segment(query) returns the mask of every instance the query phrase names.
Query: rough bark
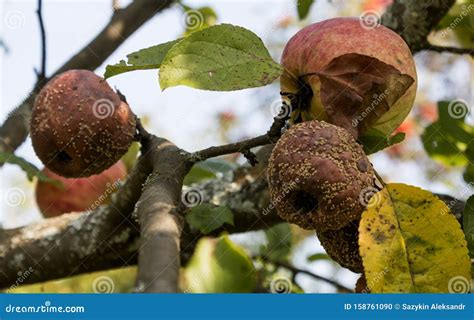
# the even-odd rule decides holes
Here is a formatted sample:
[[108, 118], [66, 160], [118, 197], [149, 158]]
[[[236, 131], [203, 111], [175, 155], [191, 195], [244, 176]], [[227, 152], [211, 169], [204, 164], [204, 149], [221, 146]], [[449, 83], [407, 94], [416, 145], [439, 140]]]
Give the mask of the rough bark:
[[140, 198], [141, 187], [150, 171], [146, 162], [139, 162], [125, 183], [116, 194], [112, 195], [112, 199], [109, 205], [100, 207], [89, 213], [72, 213], [21, 228], [0, 231], [0, 287], [8, 287], [15, 283], [19, 272], [23, 272], [31, 267], [35, 271], [22, 283], [35, 283], [82, 273], [100, 270], [115, 265], [134, 264], [136, 260], [138, 226], [131, 218], [130, 214], [134, 209], [135, 203]]
[[382, 17], [381, 23], [390, 28], [402, 36], [409, 46], [413, 53], [429, 48], [429, 44], [427, 38], [432, 29], [435, 27], [446, 14], [455, 2], [455, 0], [414, 1], [412, 0], [395, 0]]
[[[139, 198], [142, 186], [147, 176], [146, 172], [151, 172], [151, 168], [141, 162], [142, 167], [137, 169], [113, 198], [111, 205], [100, 207], [92, 213], [76, 213], [45, 220], [39, 223], [20, 228], [0, 232], [0, 288], [7, 288], [14, 284], [18, 278], [18, 273], [33, 268], [34, 272], [21, 283], [25, 284], [41, 282], [89, 272], [109, 269], [137, 263], [140, 230], [137, 222], [129, 216], [135, 209], [135, 203]], [[213, 232], [214, 236], [224, 231], [236, 233], [267, 228], [282, 221], [270, 205], [268, 191], [262, 175], [258, 176], [250, 168], [241, 168], [236, 170], [233, 181], [223, 178], [202, 182], [192, 186], [203, 194], [203, 203], [228, 206], [234, 213], [234, 226], [225, 225]], [[186, 262], [193, 251], [196, 242], [203, 236], [198, 230], [192, 230], [186, 225], [181, 238], [181, 259]], [[141, 216], [159, 209], [146, 209], [147, 205], [140, 199], [137, 206], [137, 215]], [[173, 248], [176, 242], [166, 242]], [[154, 257], [158, 259], [162, 256], [154, 254], [149, 258]], [[160, 208], [160, 204], [154, 204], [152, 208]], [[153, 179], [145, 185], [156, 183]], [[143, 214], [139, 211], [143, 208]]]
[[181, 231], [183, 227], [183, 220], [177, 209], [180, 203], [181, 193], [184, 178], [191, 166], [188, 160], [188, 153], [178, 148], [173, 144], [166, 140], [153, 137], [146, 143], [145, 150], [149, 155], [153, 169], [144, 186], [142, 194], [136, 205], [136, 209], [141, 228], [137, 281], [135, 291], [140, 292], [178, 292], [180, 261], [180, 245]]

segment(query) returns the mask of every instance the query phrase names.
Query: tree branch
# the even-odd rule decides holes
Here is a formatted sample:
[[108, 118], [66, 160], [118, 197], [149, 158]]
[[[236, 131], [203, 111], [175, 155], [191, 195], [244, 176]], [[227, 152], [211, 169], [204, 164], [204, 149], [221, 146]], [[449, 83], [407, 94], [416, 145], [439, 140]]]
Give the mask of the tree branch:
[[[134, 205], [140, 197], [141, 187], [151, 170], [148, 161], [141, 160], [124, 185], [112, 198], [112, 203], [107, 206], [100, 207], [90, 214], [67, 214], [21, 228], [0, 231], [0, 288], [8, 288], [18, 280], [18, 272], [28, 270], [30, 266], [35, 270], [30, 277], [23, 280], [23, 284], [42, 282], [49, 280], [62, 278], [93, 271], [106, 270], [137, 263], [137, 252], [139, 245], [139, 228], [130, 215], [134, 210]], [[267, 228], [282, 221], [273, 208], [269, 206], [269, 194], [262, 176], [256, 178], [257, 174], [252, 173], [257, 168], [240, 168], [235, 171], [233, 183], [223, 178], [203, 182], [192, 186], [200, 191], [203, 196], [203, 203], [228, 206], [234, 213], [234, 226], [225, 225], [211, 233], [217, 235], [225, 231], [231, 233]], [[203, 235], [197, 230], [192, 230], [186, 225], [181, 238], [181, 259], [186, 262], [191, 255], [197, 242]], [[138, 201], [138, 215], [143, 216], [140, 212], [148, 212], [143, 198]], [[150, 257], [162, 260], [162, 253], [154, 252]], [[171, 261], [177, 256], [169, 256], [163, 259]], [[160, 204], [155, 202], [152, 208], [159, 208]], [[148, 196], [158, 189], [149, 189]], [[149, 187], [158, 182], [153, 179]], [[169, 218], [168, 223], [175, 223]], [[175, 183], [170, 180], [164, 183]], [[149, 209], [154, 211], [159, 209]]]
[[382, 17], [381, 22], [382, 24], [398, 33], [407, 43], [413, 54], [426, 48], [428, 44], [427, 38], [432, 29], [436, 26], [447, 13], [451, 7], [456, 2], [454, 0], [421, 1], [409, 0], [395, 0]]
[[136, 288], [136, 292], [178, 292], [180, 260], [180, 245], [181, 231], [183, 227], [183, 219], [176, 210], [179, 203], [184, 178], [192, 166], [187, 160], [187, 153], [165, 139], [152, 137], [144, 147], [149, 153], [153, 171], [146, 181], [142, 194], [136, 206], [141, 228], [141, 233]]
[[140, 160], [122, 187], [113, 195], [109, 205], [100, 207], [89, 213], [76, 213], [63, 215], [59, 217], [45, 220], [39, 223], [21, 228], [0, 231], [0, 288], [6, 288], [15, 283], [18, 278], [18, 273], [32, 268], [34, 271], [22, 284], [40, 282], [65, 277], [72, 275], [107, 269], [113, 266], [119, 266], [136, 263], [136, 253], [138, 246], [138, 228], [130, 215], [140, 195], [141, 186], [144, 182], [150, 170], [147, 162]]
[[[116, 11], [111, 20], [99, 34], [89, 43], [61, 67], [54, 72], [53, 76], [71, 69], [83, 69], [94, 70], [102, 64], [112, 52], [116, 50], [124, 41], [140, 27], [157, 13], [168, 7], [175, 0], [135, 0], [126, 8]], [[23, 142], [27, 137], [29, 130], [29, 122], [31, 111], [36, 95], [44, 83], [44, 80], [34, 85], [33, 89], [20, 105], [16, 109], [10, 113], [8, 117], [0, 129], [0, 151], [5, 151], [14, 152]]]
[[[23, 284], [41, 282], [89, 272], [109, 269], [137, 263], [137, 252], [139, 245], [139, 228], [129, 216], [134, 209], [134, 204], [140, 196], [140, 189], [151, 169], [146, 161], [140, 161], [137, 168], [131, 173], [126, 183], [113, 197], [111, 205], [99, 208], [90, 214], [69, 214], [17, 229], [0, 231], [0, 288], [7, 288], [17, 281], [19, 271], [24, 271], [31, 267], [35, 270], [30, 277], [24, 279]], [[213, 231], [210, 235], [218, 235], [223, 232], [238, 233], [254, 230], [266, 229], [276, 224], [283, 222], [271, 205], [268, 189], [263, 172], [265, 156], [255, 168], [244, 167], [238, 168], [234, 173], [234, 179], [230, 181], [223, 178], [205, 181], [191, 186], [202, 194], [203, 203], [230, 207], [234, 217], [234, 225], [224, 225]], [[192, 230], [189, 225], [185, 225], [181, 237], [181, 261], [188, 261], [198, 240], [205, 235], [196, 230]], [[462, 221], [462, 214], [465, 203], [450, 196], [438, 195], [451, 209], [458, 219]], [[142, 207], [141, 200], [138, 207]]]
[[458, 54], [467, 54], [473, 56], [474, 56], [474, 48], [467, 48], [447, 47], [439, 46], [428, 44], [423, 50], [433, 51], [442, 53], [444, 52]]
[[265, 259], [263, 260], [273, 264], [278, 267], [281, 267], [290, 271], [294, 274], [304, 274], [309, 276], [317, 280], [323, 281], [332, 285], [342, 292], [347, 293], [353, 293], [353, 290], [352, 290], [336, 281], [316, 274], [309, 271], [308, 270], [300, 269], [294, 266], [287, 263], [278, 261], [279, 262], [271, 261]]
[[[220, 156], [233, 153], [242, 153], [248, 158], [248, 152], [253, 148], [277, 142], [282, 133], [282, 130], [286, 123], [290, 115], [284, 105], [281, 109], [280, 113], [275, 117], [271, 126], [267, 133], [250, 139], [238, 142], [219, 146], [215, 146], [199, 151], [192, 153], [189, 157], [189, 161], [194, 163], [197, 162], [214, 157]], [[252, 160], [250, 158], [249, 161], [252, 166], [257, 163], [253, 163], [256, 159]]]

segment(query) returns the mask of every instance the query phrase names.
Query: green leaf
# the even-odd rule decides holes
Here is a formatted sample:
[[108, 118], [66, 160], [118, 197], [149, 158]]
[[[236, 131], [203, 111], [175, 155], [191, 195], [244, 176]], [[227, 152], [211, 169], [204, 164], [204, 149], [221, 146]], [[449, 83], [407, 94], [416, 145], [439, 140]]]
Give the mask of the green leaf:
[[191, 210], [185, 217], [186, 221], [193, 227], [199, 230], [204, 234], [207, 234], [217, 229], [226, 223], [233, 226], [233, 214], [231, 210], [227, 207], [223, 206], [214, 207], [208, 204], [200, 204], [191, 209]]
[[327, 254], [323, 253], [315, 253], [317, 254], [313, 254], [307, 257], [307, 261], [310, 262], [312, 262], [320, 260], [330, 260], [331, 262], [331, 259]]
[[187, 186], [200, 181], [212, 179], [216, 178], [216, 174], [212, 172], [205, 168], [201, 167], [198, 162], [198, 164], [194, 165], [187, 175], [185, 177], [183, 184]]
[[300, 20], [302, 20], [306, 18], [309, 13], [311, 7], [314, 1], [315, 0], [298, 0], [297, 2], [297, 6], [298, 16]]
[[[467, 9], [474, 4], [474, 0], [458, 0], [450, 9], [447, 14], [443, 17], [439, 23], [435, 28], [435, 30], [443, 29], [450, 27], [450, 25], [454, 23], [457, 27], [461, 25], [465, 25], [466, 26], [471, 27], [470, 23], [472, 18], [468, 16], [464, 16], [468, 13], [466, 10]], [[463, 18], [464, 19], [460, 19], [462, 14]]]
[[252, 292], [256, 286], [256, 274], [255, 269], [251, 260], [242, 248], [233, 243], [226, 235], [217, 239], [207, 238], [202, 238], [197, 244], [195, 252], [190, 261], [183, 271], [183, 282], [182, 287], [184, 292], [203, 293], [223, 293]]
[[[468, 254], [467, 244], [459, 223], [446, 204], [433, 194], [419, 188], [402, 184], [387, 184], [385, 188], [372, 196], [370, 201], [363, 213], [359, 227], [359, 245], [366, 279], [372, 293], [427, 293], [469, 291], [471, 263]], [[459, 282], [465, 286], [461, 288], [454, 282]]]
[[463, 166], [468, 164], [468, 157], [472, 152], [472, 145], [474, 138], [474, 127], [465, 123], [465, 119], [468, 112], [468, 106], [461, 100], [455, 100], [450, 102], [446, 101], [442, 101], [438, 102], [438, 108], [439, 120], [428, 126], [422, 135], [422, 139], [425, 150], [433, 159], [446, 165], [455, 166]]
[[218, 174], [227, 174], [236, 168], [233, 163], [224, 160], [218, 159], [210, 159], [205, 161], [200, 162], [194, 165], [190, 171], [186, 176], [184, 180], [184, 185], [190, 185], [197, 182], [205, 180], [217, 178]]
[[59, 188], [64, 188], [61, 182], [48, 177], [36, 167], [36, 166], [22, 158], [12, 153], [8, 152], [0, 152], [0, 164], [8, 163], [18, 165], [27, 175], [28, 181], [32, 181], [34, 177], [37, 177], [39, 181], [50, 183]]
[[227, 24], [220, 24], [195, 32], [178, 43], [169, 51], [163, 60], [160, 72], [160, 84], [162, 89], [180, 85], [184, 85], [199, 89], [222, 91], [236, 90], [267, 85], [271, 83], [282, 74], [282, 67], [272, 59], [260, 38], [250, 31], [244, 28]]
[[426, 128], [421, 137], [423, 142], [423, 145], [426, 151], [431, 158], [446, 165], [455, 166], [462, 166], [467, 164], [467, 159], [463, 152], [459, 148], [455, 139], [443, 133], [443, 129], [439, 122], [435, 122]]
[[473, 163], [469, 163], [466, 167], [466, 168], [463, 175], [463, 179], [464, 179], [466, 183], [473, 184], [474, 184], [474, 165]]
[[372, 154], [398, 143], [402, 142], [405, 138], [405, 133], [399, 132], [391, 136], [387, 136], [382, 132], [376, 129], [372, 128], [367, 131], [366, 133], [359, 137], [358, 141], [362, 144], [365, 154]]
[[446, 101], [442, 101], [438, 102], [438, 114], [439, 118], [438, 122], [442, 131], [442, 133], [448, 136], [454, 140], [461, 142], [466, 144], [473, 140], [474, 128], [466, 124], [465, 120], [468, 113], [468, 108], [469, 108], [465, 102], [461, 100], [454, 100], [450, 102]]
[[474, 44], [474, 38], [472, 34], [472, 27], [474, 22], [473, 17], [471, 12], [474, 6], [474, 0], [458, 0], [435, 28], [435, 30], [439, 30], [440, 37], [444, 38], [451, 33], [455, 36], [459, 47], [472, 47]]
[[186, 27], [185, 37], [194, 32], [198, 31], [203, 29], [214, 25], [217, 21], [217, 15], [215, 11], [210, 7], [203, 7], [195, 9], [185, 5], [182, 6], [185, 12], [184, 20]]
[[127, 61], [122, 60], [118, 63], [114, 65], [107, 65], [104, 77], [106, 79], [119, 74], [132, 71], [139, 70], [158, 69], [161, 65], [163, 59], [170, 49], [177, 43], [182, 39], [178, 39], [176, 40], [157, 45], [134, 52], [127, 55]]
[[465, 208], [463, 214], [463, 227], [469, 253], [471, 259], [474, 259], [474, 195], [471, 195], [466, 202]]
[[289, 223], [282, 223], [265, 230], [265, 234], [267, 239], [267, 243], [264, 249], [264, 255], [273, 261], [283, 260], [287, 257], [291, 250], [292, 244], [292, 234]]

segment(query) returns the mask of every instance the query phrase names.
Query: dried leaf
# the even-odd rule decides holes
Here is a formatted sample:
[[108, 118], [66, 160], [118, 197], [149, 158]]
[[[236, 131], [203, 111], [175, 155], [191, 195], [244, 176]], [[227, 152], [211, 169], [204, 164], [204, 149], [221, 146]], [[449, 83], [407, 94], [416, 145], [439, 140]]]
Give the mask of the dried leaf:
[[315, 73], [321, 79], [321, 99], [329, 120], [333, 124], [343, 127], [356, 137], [370, 128], [404, 94], [415, 80], [407, 74], [402, 74], [398, 69], [375, 58], [368, 56], [354, 53], [350, 53], [338, 57], [332, 60], [322, 71]]

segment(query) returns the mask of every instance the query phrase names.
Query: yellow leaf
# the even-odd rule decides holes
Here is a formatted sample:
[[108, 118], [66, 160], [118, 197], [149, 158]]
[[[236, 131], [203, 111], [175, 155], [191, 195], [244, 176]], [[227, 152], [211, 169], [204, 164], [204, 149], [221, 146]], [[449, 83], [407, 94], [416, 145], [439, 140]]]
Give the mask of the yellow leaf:
[[466, 242], [461, 227], [444, 202], [431, 193], [416, 187], [400, 184], [389, 184], [372, 197], [366, 209], [363, 213], [359, 228], [359, 244], [368, 286], [373, 293], [396, 292], [465, 292], [469, 292], [470, 282], [470, 263]]

